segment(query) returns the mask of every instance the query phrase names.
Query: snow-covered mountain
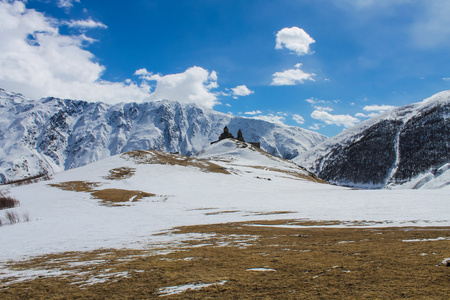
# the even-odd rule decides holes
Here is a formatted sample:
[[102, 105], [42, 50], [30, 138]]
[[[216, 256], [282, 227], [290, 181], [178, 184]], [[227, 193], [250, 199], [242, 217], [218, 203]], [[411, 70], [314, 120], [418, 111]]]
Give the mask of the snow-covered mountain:
[[421, 102], [393, 109], [359, 124], [299, 155], [294, 161], [310, 170], [320, 177], [330, 182], [343, 185], [366, 188], [439, 188], [450, 184], [450, 91], [443, 91]]
[[274, 155], [284, 158], [290, 159], [325, 140], [327, 137], [301, 128], [279, 125], [259, 120], [237, 117], [209, 110], [196, 105], [167, 101], [139, 103], [125, 103], [110, 105], [99, 102], [95, 103], [55, 98], [45, 98], [38, 101], [27, 99], [20, 94], [12, 93], [0, 89], [0, 182], [19, 179], [43, 173], [51, 173], [85, 165], [110, 156], [133, 150], [144, 150], [149, 149], [180, 153], [184, 155], [192, 155], [198, 152], [217, 139], [226, 124], [235, 136], [240, 128], [246, 141], [261, 142], [261, 148]]

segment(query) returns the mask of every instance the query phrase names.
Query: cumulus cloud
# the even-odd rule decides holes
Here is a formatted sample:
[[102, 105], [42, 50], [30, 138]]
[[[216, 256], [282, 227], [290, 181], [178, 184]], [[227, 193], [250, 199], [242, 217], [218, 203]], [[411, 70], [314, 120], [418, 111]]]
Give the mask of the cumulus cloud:
[[88, 20], [75, 20], [67, 21], [63, 22], [63, 24], [69, 26], [67, 27], [76, 28], [84, 28], [88, 29], [99, 28], [107, 28], [107, 26], [101, 22], [95, 21], [91, 19], [86, 19]]
[[257, 111], [251, 111], [243, 113], [247, 115], [254, 115], [263, 113], [259, 110], [255, 110]]
[[260, 115], [252, 117], [254, 119], [262, 120], [265, 121], [281, 125], [284, 125], [285, 117], [281, 115], [267, 114], [269, 115]]
[[359, 122], [360, 120], [347, 114], [348, 115], [334, 115], [329, 113], [329, 112], [321, 110], [314, 110], [311, 115], [312, 118], [318, 120], [322, 121], [329, 125], [332, 125], [343, 126], [347, 128], [352, 126]]
[[315, 109], [321, 111], [325, 111], [332, 112], [333, 110], [334, 109], [330, 107], [314, 106]]
[[311, 97], [313, 98], [306, 99], [304, 100], [308, 103], [312, 105], [321, 104], [328, 104], [339, 103], [342, 101], [338, 100], [324, 100], [315, 98]]
[[83, 43], [92, 41], [83, 34], [77, 35], [63, 35], [59, 33], [56, 20], [45, 17], [42, 13], [26, 8], [24, 2], [0, 2], [0, 35], [2, 39], [0, 46], [0, 86], [12, 91], [19, 91], [31, 98], [38, 98], [51, 95], [57, 97], [83, 99], [93, 101], [118, 102], [133, 99], [138, 101], [147, 98], [149, 87], [145, 85], [139, 86], [132, 83], [110, 82], [101, 80], [101, 76], [104, 71], [105, 67], [94, 61], [95, 57], [92, 53], [83, 49]]
[[140, 69], [135, 72], [135, 75], [139, 75], [143, 79], [147, 81], [156, 81], [156, 87], [154, 91], [150, 96], [152, 100], [160, 100], [165, 99], [183, 102], [194, 102], [200, 105], [211, 108], [217, 103], [217, 96], [210, 90], [218, 87], [217, 81], [217, 75], [215, 71], [209, 72], [201, 67], [193, 66], [195, 67], [188, 68], [184, 73], [171, 74], [163, 76], [158, 74], [153, 74], [145, 69]]
[[81, 1], [79, 0], [58, 0], [58, 7], [62, 8], [71, 9], [69, 8], [73, 7], [73, 3], [75, 2], [79, 3]]
[[246, 85], [240, 85], [233, 88], [231, 88], [232, 94], [235, 97], [233, 98], [237, 98], [239, 96], [247, 96], [254, 93], [255, 92], [249, 89], [248, 89]]
[[300, 69], [300, 68], [302, 64], [300, 63], [299, 63], [295, 65], [294, 69], [289, 69], [281, 72], [277, 72], [272, 75], [273, 79], [271, 85], [279, 86], [288, 85], [295, 85], [304, 83], [305, 80], [308, 80], [315, 81], [313, 77], [317, 74], [311, 73], [307, 73]]
[[393, 108], [395, 108], [395, 106], [387, 105], [368, 105], [363, 108], [364, 111], [375, 111], [380, 112], [389, 110]]
[[323, 125], [318, 123], [316, 123], [308, 127], [309, 129], [314, 130], [319, 130], [322, 126], [323, 128]]
[[137, 70], [136, 70], [134, 74], [134, 75], [141, 76], [147, 76], [152, 75], [152, 73], [148, 71], [147, 70], [146, 68], [142, 68]]
[[363, 108], [364, 111], [371, 112], [367, 114], [363, 113], [359, 113], [355, 114], [355, 117], [364, 118], [369, 118], [374, 117], [385, 111], [386, 111], [396, 107], [395, 106], [387, 105], [368, 105]]
[[304, 124], [305, 122], [305, 120], [301, 115], [297, 114], [293, 114], [292, 117], [294, 121], [298, 124]]
[[289, 28], [284, 28], [279, 31], [276, 35], [276, 44], [275, 49], [281, 49], [285, 48], [295, 53], [300, 56], [300, 55], [304, 55], [310, 53], [310, 45], [316, 41], [306, 33], [303, 29], [296, 27]]
[[360, 118], [367, 118], [371, 116], [369, 115], [367, 115], [363, 113], [357, 113], [356, 112], [355, 117]]
[[[0, 86], [8, 90], [21, 92], [28, 97], [36, 99], [42, 97], [51, 96], [63, 98], [80, 99], [91, 101], [102, 101], [110, 103], [134, 101], [146, 101], [164, 99], [174, 100], [182, 102], [194, 102], [207, 107], [211, 107], [218, 102], [215, 94], [210, 90], [218, 87], [216, 71], [209, 72], [201, 67], [192, 67], [182, 73], [163, 76], [149, 72], [144, 68], [134, 72], [142, 81], [138, 84], [128, 78], [125, 82], [111, 82], [100, 79], [106, 68], [97, 62], [95, 56], [84, 48], [84, 44], [95, 41], [84, 34], [66, 35], [60, 34], [58, 26], [65, 25], [80, 29], [101, 28], [107, 28], [104, 24], [90, 19], [83, 21], [71, 21], [67, 24], [47, 17], [43, 14], [32, 9], [27, 9], [22, 1], [8, 2], [0, 1], [0, 35], [2, 39], [0, 46]], [[67, 7], [73, 5], [73, 1], [61, 1], [61, 7]], [[149, 81], [157, 82], [152, 94]]]

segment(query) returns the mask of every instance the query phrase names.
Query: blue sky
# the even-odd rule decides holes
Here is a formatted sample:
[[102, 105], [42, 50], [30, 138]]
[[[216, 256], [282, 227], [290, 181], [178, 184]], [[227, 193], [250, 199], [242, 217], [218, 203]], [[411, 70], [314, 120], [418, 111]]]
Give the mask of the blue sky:
[[0, 87], [34, 98], [49, 96], [115, 103], [126, 101], [152, 101], [166, 98], [183, 102], [193, 102], [225, 113], [269, 120], [312, 130], [331, 136], [386, 109], [420, 101], [436, 93], [450, 88], [450, 0], [302, 0], [256, 1], [234, 0], [133, 0], [129, 1], [71, 0], [30, 0], [25, 2], [1, 0], [0, 5]]

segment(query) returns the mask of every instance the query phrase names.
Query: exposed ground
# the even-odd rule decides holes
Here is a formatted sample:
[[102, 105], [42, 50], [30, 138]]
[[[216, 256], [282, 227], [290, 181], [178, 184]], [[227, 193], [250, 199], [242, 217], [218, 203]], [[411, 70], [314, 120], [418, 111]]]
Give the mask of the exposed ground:
[[303, 180], [307, 180], [320, 183], [326, 184], [327, 182], [319, 178], [312, 173], [310, 173], [307, 175], [303, 174], [300, 172], [292, 170], [293, 171], [285, 170], [277, 169], [277, 168], [258, 166], [251, 166], [249, 167], [262, 170], [266, 170], [277, 173], [281, 173], [287, 175]]
[[120, 156], [126, 159], [130, 159], [138, 164], [159, 164], [176, 166], [193, 167], [197, 168], [204, 172], [209, 172], [226, 174], [230, 174], [225, 168], [218, 165], [202, 159], [198, 159], [194, 157], [185, 156], [173, 153], [169, 153], [156, 151], [152, 150], [134, 150], [136, 151], [126, 152]]
[[[450, 294], [450, 268], [442, 264], [443, 259], [450, 257], [450, 227], [419, 228], [333, 228], [316, 226], [339, 225], [339, 221], [322, 223], [304, 220], [280, 220], [183, 227], [161, 235], [161, 239], [167, 235], [181, 242], [149, 246], [144, 250], [103, 249], [91, 252], [74, 252], [44, 256], [22, 261], [6, 263], [0, 270], [0, 299], [150, 299], [162, 297], [166, 299], [384, 299], [447, 299]], [[273, 227], [279, 225], [298, 226], [285, 228]], [[362, 225], [349, 221], [347, 225]]]
[[135, 174], [136, 170], [135, 168], [125, 167], [121, 167], [119, 168], [115, 168], [109, 171], [109, 174], [103, 178], [110, 180], [118, 180], [127, 179], [131, 177]]
[[101, 204], [107, 206], [119, 206], [129, 202], [133, 202], [138, 201], [143, 198], [150, 197], [154, 197], [158, 195], [150, 193], [137, 190], [129, 190], [112, 188], [104, 189], [97, 189], [103, 184], [98, 182], [78, 181], [70, 181], [66, 182], [58, 183], [48, 185], [59, 188], [67, 191], [84, 192], [90, 193], [94, 199], [99, 199]]

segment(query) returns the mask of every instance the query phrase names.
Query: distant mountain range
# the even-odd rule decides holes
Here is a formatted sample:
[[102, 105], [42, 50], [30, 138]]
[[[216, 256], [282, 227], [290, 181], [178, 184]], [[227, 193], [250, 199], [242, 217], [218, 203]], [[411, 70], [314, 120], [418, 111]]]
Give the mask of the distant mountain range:
[[124, 103], [113, 105], [55, 98], [45, 98], [38, 100], [30, 100], [21, 95], [0, 89], [0, 182], [16, 180], [45, 173], [52, 173], [85, 165], [107, 157], [133, 150], [145, 150], [149, 149], [180, 153], [188, 156], [196, 154], [218, 138], [226, 125], [236, 137], [238, 130], [242, 130], [245, 140], [260, 143], [262, 149], [276, 156], [287, 159], [291, 159], [328, 138], [323, 135], [300, 128], [275, 124], [260, 120], [238, 117], [221, 113], [192, 104], [184, 104], [168, 101], [137, 103]]
[[438, 188], [450, 185], [450, 91], [443, 91], [421, 102], [393, 109], [366, 121], [358, 124], [336, 136], [327, 140], [303, 153], [294, 159], [296, 163], [305, 167], [321, 178], [336, 184], [362, 188]]
[[419, 103], [396, 108], [360, 123], [332, 138], [304, 129], [270, 123], [265, 121], [233, 116], [200, 107], [194, 104], [183, 104], [171, 101], [136, 103], [124, 103], [113, 105], [55, 98], [45, 98], [38, 100], [27, 99], [21, 95], [0, 89], [0, 182], [16, 180], [45, 173], [49, 174], [78, 167], [118, 154], [134, 150], [159, 150], [190, 156], [198, 153], [219, 137], [226, 125], [235, 136], [240, 128], [246, 141], [260, 143], [262, 149], [273, 155], [286, 159], [290, 159], [330, 183], [360, 188], [437, 188], [450, 186], [450, 91], [441, 92]]

